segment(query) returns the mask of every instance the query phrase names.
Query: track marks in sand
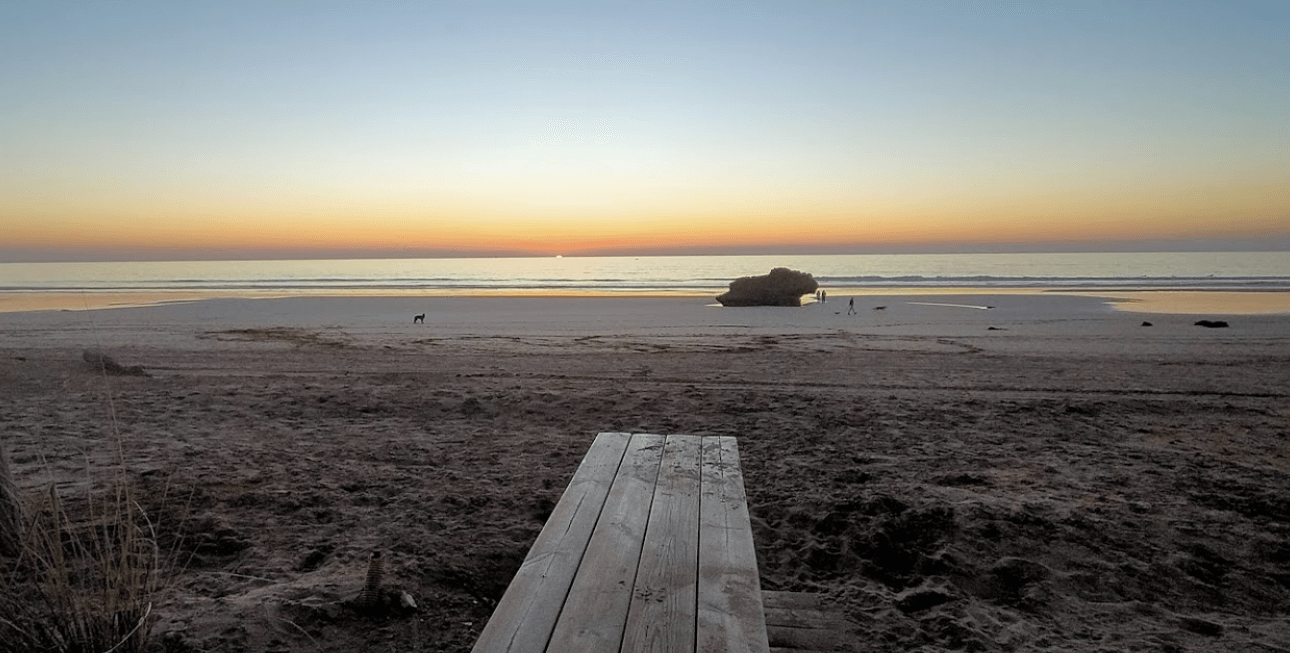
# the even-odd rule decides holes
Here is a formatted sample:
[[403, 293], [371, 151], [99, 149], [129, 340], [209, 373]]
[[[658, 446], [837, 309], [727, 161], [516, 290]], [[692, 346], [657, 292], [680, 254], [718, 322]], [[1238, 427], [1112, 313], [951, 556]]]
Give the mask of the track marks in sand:
[[322, 330], [291, 327], [266, 327], [260, 328], [234, 329], [219, 331], [209, 331], [198, 335], [198, 339], [210, 339], [222, 341], [255, 342], [280, 342], [302, 347], [343, 348], [353, 346], [352, 337], [339, 330]]
[[848, 331], [837, 331], [831, 333], [714, 335], [710, 334], [635, 335], [537, 336], [466, 335], [414, 340], [411, 345], [453, 350], [501, 353], [676, 353], [680, 354], [707, 353], [751, 353], [775, 350], [808, 353], [835, 353], [864, 351], [891, 352], [974, 353], [982, 351], [978, 347], [946, 338], [860, 334]]

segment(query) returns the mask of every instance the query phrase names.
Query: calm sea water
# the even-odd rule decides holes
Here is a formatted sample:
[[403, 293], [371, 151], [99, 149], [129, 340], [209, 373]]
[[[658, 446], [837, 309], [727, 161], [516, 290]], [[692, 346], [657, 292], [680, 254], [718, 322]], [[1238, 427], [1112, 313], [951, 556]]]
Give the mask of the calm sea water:
[[691, 294], [720, 293], [736, 277], [764, 274], [776, 266], [812, 273], [825, 289], [950, 288], [1097, 289], [1290, 290], [1290, 252], [1209, 252], [1181, 253], [732, 256], [410, 259], [162, 262], [120, 263], [0, 263], [0, 293], [102, 293], [329, 294], [359, 293], [492, 294], [506, 293]]

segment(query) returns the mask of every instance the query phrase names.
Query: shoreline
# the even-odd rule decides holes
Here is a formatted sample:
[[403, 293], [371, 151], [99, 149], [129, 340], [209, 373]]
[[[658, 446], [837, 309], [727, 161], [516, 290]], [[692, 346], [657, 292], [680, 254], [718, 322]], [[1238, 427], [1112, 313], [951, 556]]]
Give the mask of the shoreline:
[[[756, 347], [768, 340], [791, 342], [804, 353], [863, 349], [893, 352], [987, 352], [1002, 355], [1044, 355], [1057, 352], [1094, 358], [1208, 356], [1236, 359], [1281, 349], [1290, 333], [1290, 314], [1170, 313], [1123, 310], [1105, 297], [1065, 293], [919, 294], [856, 295], [853, 313], [849, 296], [830, 293], [830, 301], [795, 308], [767, 307], [724, 308], [708, 297], [510, 297], [328, 296], [265, 298], [218, 298], [135, 307], [68, 311], [0, 312], [0, 348], [61, 350], [79, 355], [83, 349], [123, 350], [158, 347], [207, 352], [237, 345], [404, 350], [502, 350], [516, 353], [595, 354], [618, 350], [699, 350]], [[1200, 328], [1201, 319], [1227, 323], [1230, 328]], [[1150, 302], [1132, 306], [1150, 311]]]
[[[721, 292], [595, 291], [517, 291], [513, 289], [492, 291], [396, 291], [378, 289], [370, 291], [337, 293], [333, 290], [314, 292], [289, 291], [187, 292], [0, 292], [0, 314], [42, 312], [69, 312], [132, 309], [228, 300], [343, 299], [433, 299], [456, 298], [501, 299], [682, 299], [713, 298]], [[927, 287], [825, 288], [834, 306], [853, 298], [906, 296], [919, 297], [955, 296], [1069, 296], [1104, 299], [1113, 309], [1124, 312], [1187, 315], [1273, 315], [1290, 314], [1290, 290], [1203, 290], [1160, 288], [1137, 288], [1129, 290], [1089, 288], [1023, 288]], [[810, 299], [803, 299], [803, 307], [816, 303]]]

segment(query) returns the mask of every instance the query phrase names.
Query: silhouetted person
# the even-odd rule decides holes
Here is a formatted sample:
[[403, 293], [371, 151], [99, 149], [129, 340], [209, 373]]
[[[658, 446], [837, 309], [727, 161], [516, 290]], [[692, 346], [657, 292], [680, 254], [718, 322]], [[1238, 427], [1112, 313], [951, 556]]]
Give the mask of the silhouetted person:
[[849, 301], [848, 315], [852, 315], [857, 313], [854, 306], [854, 298], [850, 298]]

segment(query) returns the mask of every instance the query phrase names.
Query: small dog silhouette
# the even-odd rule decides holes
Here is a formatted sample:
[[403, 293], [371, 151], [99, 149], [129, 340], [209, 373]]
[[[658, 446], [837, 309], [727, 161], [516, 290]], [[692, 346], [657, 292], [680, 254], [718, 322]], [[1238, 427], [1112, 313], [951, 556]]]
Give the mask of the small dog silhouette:
[[417, 323], [424, 323], [425, 315], [425, 313], [414, 316], [414, 324]]
[[886, 306], [876, 306], [875, 305], [874, 310], [885, 310], [886, 308]]

